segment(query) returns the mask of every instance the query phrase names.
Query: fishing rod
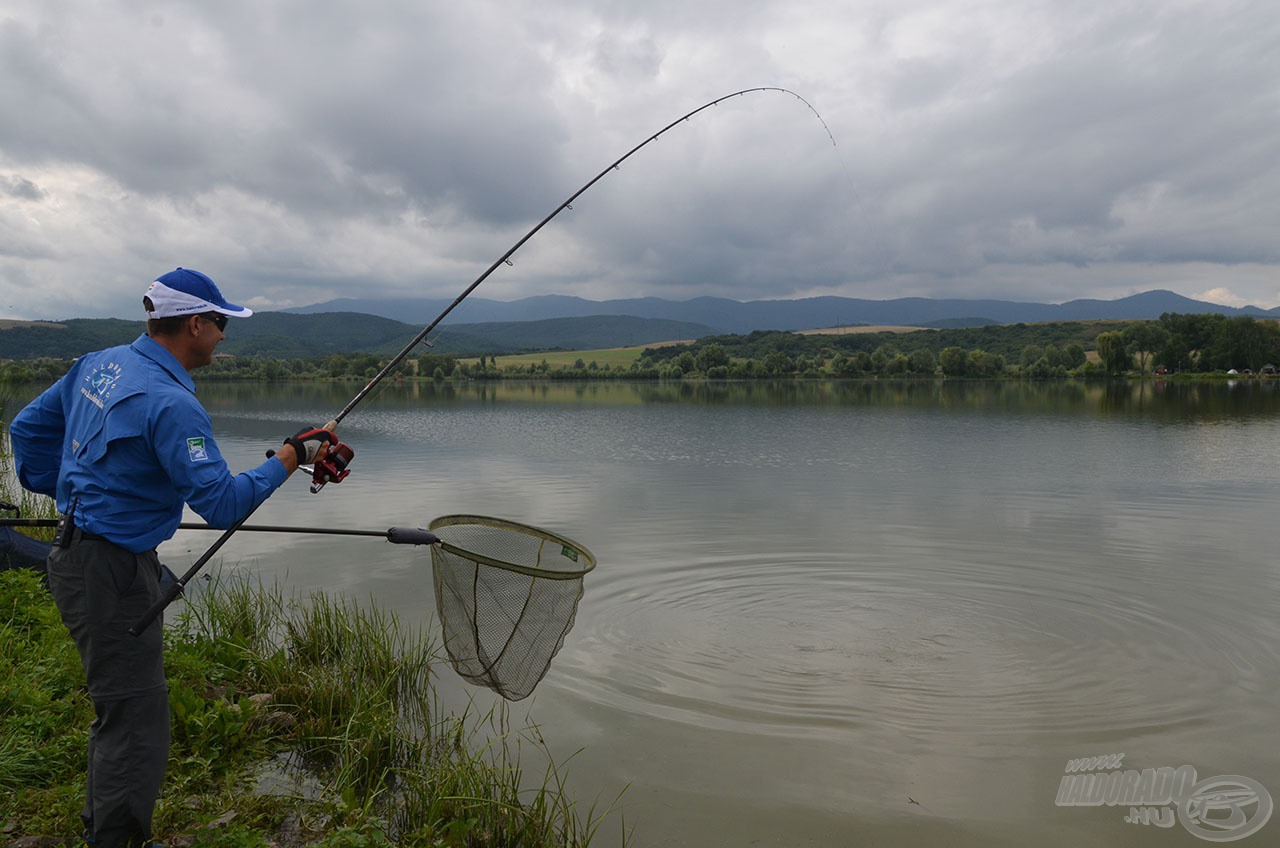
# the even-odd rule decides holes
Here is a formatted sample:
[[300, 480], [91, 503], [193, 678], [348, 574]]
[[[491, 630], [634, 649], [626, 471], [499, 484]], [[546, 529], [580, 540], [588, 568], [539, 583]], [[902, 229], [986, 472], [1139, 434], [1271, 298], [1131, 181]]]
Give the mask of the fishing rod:
[[[439, 541], [433, 533], [419, 528], [403, 527], [391, 527], [384, 531], [355, 529], [330, 528], [326, 527], [319, 528], [272, 525], [241, 525], [238, 532], [262, 532], [292, 534], [305, 534], [373, 537], [382, 538], [394, 544], [433, 545]], [[57, 526], [59, 519], [13, 518], [0, 518], [0, 527], [52, 528]], [[180, 530], [222, 530], [205, 524], [184, 522], [179, 525]]]
[[571, 209], [574, 201], [634, 154], [675, 127], [703, 111], [733, 98], [756, 92], [780, 92], [793, 96], [807, 107], [818, 119], [835, 147], [835, 140], [827, 124], [815, 107], [794, 91], [779, 87], [756, 87], [738, 91], [712, 100], [676, 119], [631, 149], [600, 172], [555, 208], [496, 260], [428, 325], [424, 328], [385, 366], [356, 395], [334, 418], [333, 423], [338, 424], [452, 311], [497, 269], [504, 264], [512, 265], [511, 257], [547, 224], [566, 209]]
[[[482, 283], [503, 264], [512, 265], [511, 257], [538, 232], [566, 209], [571, 209], [574, 201], [633, 155], [677, 126], [704, 111], [730, 99], [757, 92], [778, 92], [792, 96], [805, 105], [818, 119], [835, 147], [835, 140], [830, 128], [815, 107], [799, 94], [789, 89], [772, 86], [760, 86], [741, 90], [716, 98], [680, 116], [626, 152], [564, 200], [501, 255], [389, 361], [323, 429], [333, 431], [414, 348], [425, 340], [428, 334]], [[252, 511], [227, 530], [197, 561], [128, 631], [135, 636], [142, 632], [160, 612], [180, 594], [187, 583], [204, 565], [243, 525]], [[329, 482], [340, 482], [349, 473], [347, 467], [353, 457], [353, 452], [348, 446], [338, 443], [331, 448], [330, 455], [315, 464], [311, 491], [316, 494]]]

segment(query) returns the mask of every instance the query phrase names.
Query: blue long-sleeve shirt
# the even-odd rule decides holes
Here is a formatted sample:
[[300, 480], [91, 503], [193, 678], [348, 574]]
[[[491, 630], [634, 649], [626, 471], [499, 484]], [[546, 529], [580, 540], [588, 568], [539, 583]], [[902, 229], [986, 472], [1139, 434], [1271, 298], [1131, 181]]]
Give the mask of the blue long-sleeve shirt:
[[149, 550], [176, 533], [185, 502], [212, 526], [226, 529], [250, 513], [288, 478], [284, 465], [275, 457], [242, 474], [232, 476], [213, 437], [210, 418], [199, 402], [189, 373], [169, 351], [145, 334], [131, 344], [82, 356], [66, 375], [23, 409], [9, 426], [18, 477], [24, 488], [54, 497], [63, 514], [76, 502], [75, 524], [135, 553]]

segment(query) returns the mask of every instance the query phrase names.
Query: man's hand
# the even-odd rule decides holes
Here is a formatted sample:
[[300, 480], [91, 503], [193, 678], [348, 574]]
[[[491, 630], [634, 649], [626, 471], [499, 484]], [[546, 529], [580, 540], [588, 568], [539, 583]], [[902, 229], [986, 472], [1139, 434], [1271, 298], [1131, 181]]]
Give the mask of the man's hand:
[[293, 447], [297, 460], [298, 465], [308, 465], [323, 457], [329, 445], [338, 442], [335, 434], [328, 430], [320, 428], [303, 428], [292, 436], [284, 440], [284, 444]]

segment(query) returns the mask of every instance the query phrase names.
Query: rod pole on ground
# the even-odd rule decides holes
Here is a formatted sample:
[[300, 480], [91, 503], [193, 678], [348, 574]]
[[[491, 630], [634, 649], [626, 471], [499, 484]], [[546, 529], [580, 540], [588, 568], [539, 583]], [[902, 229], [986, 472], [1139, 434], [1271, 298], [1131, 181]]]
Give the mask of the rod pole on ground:
[[[268, 532], [272, 533], [372, 537], [387, 539], [390, 532], [401, 528], [391, 528], [387, 530], [373, 530], [330, 528], [311, 528], [291, 526], [263, 525], [245, 525], [238, 528], [238, 532]], [[0, 526], [42, 528], [56, 527], [58, 519], [14, 518], [0, 518]], [[191, 522], [184, 522], [179, 525], [179, 530], [218, 530], [210, 525]]]

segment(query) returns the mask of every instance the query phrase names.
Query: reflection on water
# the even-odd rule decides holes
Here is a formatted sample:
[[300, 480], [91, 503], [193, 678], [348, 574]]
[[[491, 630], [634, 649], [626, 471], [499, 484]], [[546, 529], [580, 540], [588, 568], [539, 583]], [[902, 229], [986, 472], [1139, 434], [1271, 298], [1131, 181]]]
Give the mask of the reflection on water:
[[[709, 405], [901, 407], [922, 410], [1014, 411], [1020, 414], [1130, 415], [1166, 421], [1266, 419], [1275, 414], [1279, 385], [1275, 380], [1224, 383], [1156, 381], [1083, 383], [1075, 381], [868, 381], [804, 381], [606, 382], [382, 383], [364, 404], [392, 407], [467, 403], [498, 404], [523, 402], [614, 404], [692, 403]], [[210, 409], [239, 409], [297, 405], [314, 406], [336, 412], [362, 387], [360, 383], [272, 383], [267, 391], [261, 383], [202, 383], [201, 395]]]
[[[608, 801], [628, 785], [623, 804], [639, 845], [1166, 846], [1195, 842], [1186, 831], [1127, 825], [1120, 807], [1057, 807], [1054, 802], [1066, 760], [1119, 752], [1133, 769], [1194, 765], [1201, 775], [1244, 774], [1279, 795], [1280, 581], [1271, 537], [1280, 501], [1277, 395], [1273, 385], [868, 382], [837, 383], [391, 385], [344, 421], [343, 435], [357, 450], [351, 478], [313, 498], [301, 482], [269, 501], [255, 521], [383, 528], [456, 512], [492, 514], [557, 530], [581, 541], [598, 556], [572, 633], [534, 697], [520, 705], [561, 758], [574, 754], [570, 784], [581, 797]], [[410, 618], [430, 618], [429, 557], [395, 545], [241, 534], [228, 560], [304, 590], [322, 587], [375, 598]], [[205, 384], [201, 389], [224, 449], [238, 468], [258, 462], [263, 448], [298, 426], [331, 418], [359, 386]], [[187, 532], [161, 550], [175, 568], [190, 563], [208, 541]], [[453, 704], [489, 700], [445, 672], [440, 691]]]

